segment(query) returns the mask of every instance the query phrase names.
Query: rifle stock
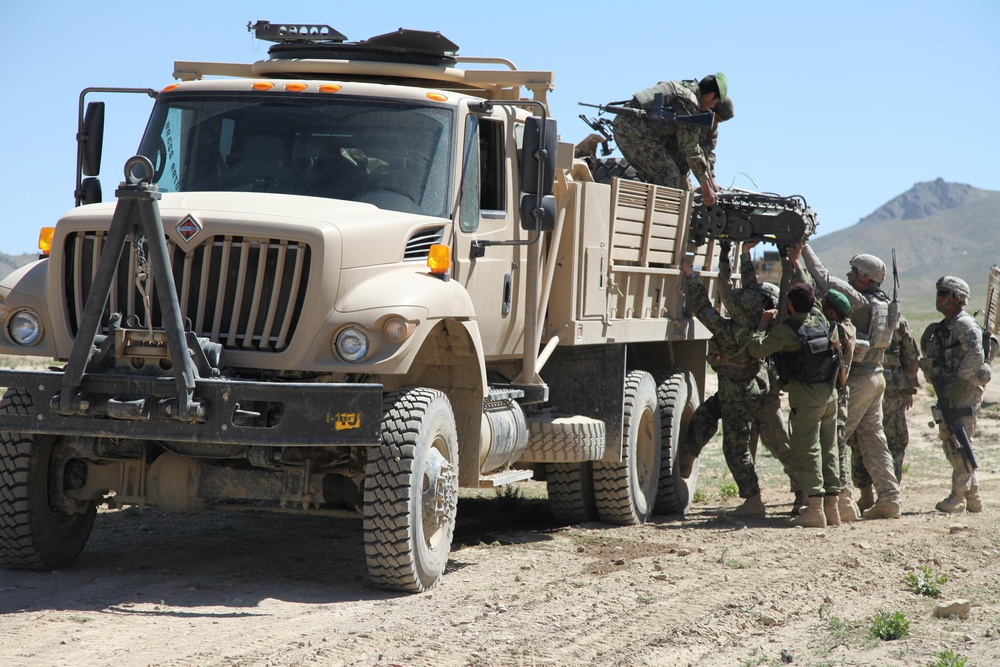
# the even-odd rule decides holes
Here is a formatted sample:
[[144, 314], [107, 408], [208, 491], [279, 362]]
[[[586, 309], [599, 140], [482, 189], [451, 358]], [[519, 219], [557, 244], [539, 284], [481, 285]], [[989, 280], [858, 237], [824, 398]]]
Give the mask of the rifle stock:
[[971, 444], [971, 440], [961, 420], [962, 415], [959, 410], [949, 406], [947, 401], [943, 397], [942, 392], [943, 388], [939, 380], [931, 380], [937, 397], [937, 402], [932, 408], [932, 415], [934, 420], [930, 425], [944, 424], [958, 446], [958, 450], [967, 471], [972, 472], [979, 468]]

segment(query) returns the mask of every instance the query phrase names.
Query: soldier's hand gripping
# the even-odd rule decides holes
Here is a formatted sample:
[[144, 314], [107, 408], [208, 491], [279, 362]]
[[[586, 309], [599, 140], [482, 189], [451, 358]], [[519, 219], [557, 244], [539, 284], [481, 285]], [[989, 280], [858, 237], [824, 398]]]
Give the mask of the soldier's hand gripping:
[[710, 207], [715, 205], [717, 201], [715, 190], [714, 190], [710, 181], [706, 179], [707, 180], [701, 183], [701, 189], [703, 204]]

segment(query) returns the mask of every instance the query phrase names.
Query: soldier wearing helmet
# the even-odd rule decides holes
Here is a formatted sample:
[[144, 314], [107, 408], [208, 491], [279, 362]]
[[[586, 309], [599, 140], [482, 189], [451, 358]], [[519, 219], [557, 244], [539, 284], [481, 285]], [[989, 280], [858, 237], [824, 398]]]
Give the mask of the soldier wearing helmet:
[[[706, 413], [720, 415], [723, 423], [723, 450], [726, 461], [744, 503], [733, 511], [733, 515], [760, 518], [766, 514], [761, 496], [759, 481], [749, 447], [753, 416], [768, 388], [767, 372], [761, 363], [748, 354], [747, 347], [763, 311], [763, 298], [758, 291], [747, 289], [732, 290], [728, 301], [731, 317], [722, 316], [712, 305], [705, 287], [697, 278], [690, 261], [686, 257], [680, 264], [685, 277], [684, 284], [690, 310], [713, 334], [709, 347], [709, 362], [718, 374], [719, 387], [716, 395], [696, 410], [693, 421], [706, 421]], [[680, 474], [685, 478], [691, 475], [694, 462], [706, 442], [696, 442], [689, 436], [681, 443], [679, 459]]]
[[[936, 283], [936, 309], [945, 317], [942, 321], [930, 325], [921, 336], [920, 347], [925, 357], [919, 361], [925, 378], [941, 391], [938, 398], [963, 415], [960, 419], [971, 440], [985, 387], [992, 376], [984, 355], [982, 330], [974, 318], [963, 310], [970, 297], [969, 285], [963, 280], [952, 276], [943, 276]], [[983, 508], [976, 471], [967, 469], [949, 428], [942, 422], [939, 432], [945, 454], [953, 469], [951, 494], [935, 506], [941, 512], [981, 512]]]
[[[704, 205], [715, 205], [716, 197], [710, 172], [711, 166], [702, 145], [702, 129], [696, 126], [676, 123], [666, 126], [653, 124], [641, 117], [619, 114], [613, 121], [615, 142], [625, 158], [636, 170], [642, 180], [683, 190], [690, 190], [689, 173], [693, 173], [699, 183]], [[718, 72], [697, 81], [692, 80], [660, 82], [655, 86], [637, 92], [624, 104], [649, 111], [653, 106], [656, 94], [663, 94], [665, 106], [678, 115], [688, 115], [711, 110], [728, 98], [728, 83], [724, 73]]]
[[[883, 429], [894, 466], [894, 472], [898, 481], [902, 481], [903, 467], [909, 436], [906, 413], [913, 405], [915, 395], [919, 386], [919, 364], [920, 354], [917, 342], [911, 334], [906, 318], [900, 317], [897, 329], [893, 333], [891, 342], [884, 355], [883, 370], [886, 386], [883, 398]], [[875, 503], [871, 477], [864, 466], [863, 460], [859, 457], [853, 460], [851, 472], [855, 486], [860, 490], [859, 507], [866, 509]]]
[[[901, 507], [898, 481], [883, 429], [882, 401], [885, 389], [883, 366], [885, 350], [891, 341], [890, 302], [880, 287], [886, 273], [885, 265], [879, 258], [869, 254], [858, 254], [851, 259], [846, 281], [832, 276], [807, 242], [801, 247], [801, 256], [820, 294], [824, 295], [832, 288], [842, 293], [851, 302], [851, 319], [856, 328], [857, 336], [851, 370], [848, 379], [848, 410], [844, 433], [848, 441], [857, 444], [852, 449], [852, 458], [860, 457], [872, 478], [874, 489], [878, 496], [874, 505], [862, 513], [864, 519], [899, 518]], [[845, 496], [844, 502], [854, 502]], [[846, 495], [852, 495], [848, 488]]]
[[[750, 258], [750, 248], [756, 245], [756, 241], [744, 243], [741, 258], [741, 282], [744, 289], [734, 289], [731, 281], [732, 267], [730, 256], [731, 244], [724, 240], [720, 245], [719, 278], [723, 303], [726, 309], [734, 318], [743, 317], [744, 307], [740, 302], [749, 293], [759, 297], [753, 297], [752, 324], [751, 329], [757, 328], [761, 310], [775, 309], [780, 300], [777, 286], [770, 283], [757, 283], [755, 268]], [[773, 372], [773, 365], [765, 363], [769, 387], [752, 414], [751, 430], [748, 443], [751, 458], [755, 461], [758, 438], [775, 459], [779, 460], [794, 486], [790, 465], [791, 452], [780, 401], [781, 386]], [[681, 451], [681, 474], [686, 477], [690, 475], [694, 460], [716, 433], [723, 412], [718, 392], [703, 402], [696, 411], [688, 425]]]

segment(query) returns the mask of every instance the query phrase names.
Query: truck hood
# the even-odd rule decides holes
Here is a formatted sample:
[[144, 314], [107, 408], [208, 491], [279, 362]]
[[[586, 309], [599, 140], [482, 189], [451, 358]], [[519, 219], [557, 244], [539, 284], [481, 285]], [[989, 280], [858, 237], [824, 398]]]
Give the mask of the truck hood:
[[[177, 235], [176, 226], [189, 214], [200, 222], [211, 222], [213, 226], [232, 227], [237, 234], [241, 225], [281, 225], [292, 236], [319, 234], [326, 236], [339, 234], [342, 245], [342, 268], [402, 261], [408, 242], [416, 231], [437, 227], [442, 229], [451, 223], [447, 219], [381, 209], [371, 204], [352, 201], [282, 194], [242, 192], [190, 192], [186, 193], [163, 193], [159, 205], [165, 232], [173, 237]], [[68, 212], [63, 221], [104, 229], [109, 226], [117, 201], [79, 207]]]

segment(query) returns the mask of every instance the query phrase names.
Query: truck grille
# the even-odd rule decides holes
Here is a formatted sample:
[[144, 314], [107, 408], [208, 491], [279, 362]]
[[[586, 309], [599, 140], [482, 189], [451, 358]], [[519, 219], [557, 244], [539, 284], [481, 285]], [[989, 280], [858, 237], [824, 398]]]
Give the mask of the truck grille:
[[[307, 288], [311, 250], [305, 243], [281, 239], [232, 236], [213, 236], [189, 250], [182, 249], [168, 238], [167, 244], [182, 315], [190, 320], [193, 332], [233, 350], [280, 352], [287, 347], [299, 320]], [[70, 234], [66, 240], [65, 267], [68, 315], [72, 333], [76, 336], [107, 233], [89, 231]], [[126, 323], [132, 314], [146, 327], [146, 314], [141, 294], [136, 285], [136, 245], [129, 243], [122, 254], [102, 321], [102, 332], [106, 333], [110, 312], [121, 312]], [[151, 296], [152, 327], [162, 327], [161, 311], [150, 276], [146, 289]]]

